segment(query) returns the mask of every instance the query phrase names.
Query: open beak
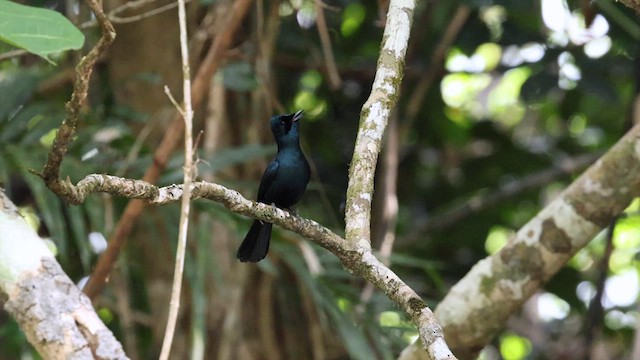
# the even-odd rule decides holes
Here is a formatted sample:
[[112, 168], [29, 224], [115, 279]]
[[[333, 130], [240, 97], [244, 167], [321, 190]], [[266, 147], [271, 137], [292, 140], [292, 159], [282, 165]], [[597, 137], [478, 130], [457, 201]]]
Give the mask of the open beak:
[[300, 110], [296, 112], [292, 115], [292, 122], [295, 122], [300, 120], [303, 116], [304, 111], [302, 110]]

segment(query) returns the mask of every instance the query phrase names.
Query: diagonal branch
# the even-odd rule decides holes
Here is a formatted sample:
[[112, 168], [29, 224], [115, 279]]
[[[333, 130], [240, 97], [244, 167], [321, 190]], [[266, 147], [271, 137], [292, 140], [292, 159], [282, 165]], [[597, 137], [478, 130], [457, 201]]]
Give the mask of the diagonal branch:
[[[392, 271], [375, 257], [370, 249], [359, 246], [354, 242], [346, 240], [313, 220], [308, 220], [273, 206], [248, 200], [236, 191], [214, 183], [204, 182], [194, 182], [191, 188], [191, 199], [205, 198], [220, 203], [233, 212], [275, 224], [301, 235], [315, 242], [333, 253], [350, 273], [360, 276], [371, 282], [409, 315], [418, 329], [423, 345], [431, 359], [455, 359], [444, 340], [442, 330], [436, 322], [432, 312], [418, 295]], [[76, 185], [78, 197], [75, 201], [82, 203], [90, 193], [105, 192], [115, 196], [123, 196], [143, 200], [147, 203], [158, 205], [180, 201], [184, 193], [183, 185], [172, 185], [160, 188], [141, 180], [135, 180], [100, 174], [92, 174], [87, 176]]]
[[468, 197], [463, 203], [441, 211], [436, 208], [434, 216], [421, 220], [416, 220], [414, 227], [404, 240], [408, 242], [416, 241], [426, 233], [434, 231], [440, 231], [454, 226], [463, 220], [477, 213], [493, 207], [529, 190], [538, 188], [571, 174], [577, 174], [593, 163], [602, 156], [601, 152], [587, 154], [561, 160], [550, 168], [543, 170], [505, 184], [486, 192], [481, 192]]
[[637, 125], [560, 195], [518, 231], [514, 238], [497, 253], [478, 262], [463, 279], [458, 282], [438, 306], [436, 313], [454, 350], [466, 358], [470, 358], [483, 347], [503, 328], [507, 318], [566, 264], [569, 259], [598, 233], [607, 226], [627, 207], [634, 197], [640, 196], [640, 125]]
[[16, 321], [30, 342], [44, 359], [89, 359], [122, 360], [127, 359], [121, 345], [101, 320], [89, 301], [66, 275], [44, 242], [20, 214], [17, 208], [5, 194], [4, 189], [0, 189], [0, 295], [3, 299], [3, 307]]

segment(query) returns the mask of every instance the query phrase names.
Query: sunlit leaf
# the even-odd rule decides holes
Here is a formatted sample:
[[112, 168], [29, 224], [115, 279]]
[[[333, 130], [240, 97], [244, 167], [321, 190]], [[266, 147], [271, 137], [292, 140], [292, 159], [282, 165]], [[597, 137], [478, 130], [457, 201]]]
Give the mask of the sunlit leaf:
[[366, 12], [365, 7], [361, 4], [357, 2], [353, 2], [346, 6], [343, 12], [343, 18], [341, 28], [341, 34], [345, 37], [349, 37], [356, 33], [362, 24], [365, 18]]
[[41, 144], [44, 146], [48, 148], [52, 146], [54, 140], [57, 133], [57, 129], [51, 129], [47, 134], [43, 135], [40, 139]]
[[105, 307], [101, 308], [97, 311], [98, 315], [102, 321], [106, 324], [108, 324], [112, 321], [113, 321], [114, 316], [113, 312], [108, 308]]
[[505, 125], [510, 126], [516, 125], [525, 116], [525, 109], [520, 103], [520, 92], [523, 84], [530, 75], [530, 69], [523, 67], [508, 70], [504, 74], [500, 82], [490, 94], [488, 102], [489, 107], [489, 111], [495, 119]]
[[488, 254], [493, 254], [500, 250], [508, 241], [514, 234], [512, 230], [500, 226], [493, 226], [490, 231], [485, 242], [485, 249]]
[[500, 352], [502, 356], [505, 360], [521, 360], [526, 358], [531, 351], [531, 343], [528, 339], [524, 338], [512, 333], [508, 333], [501, 338], [500, 345]]
[[640, 216], [629, 216], [621, 219], [616, 223], [613, 240], [614, 244], [617, 249], [633, 249], [640, 248]]
[[480, 56], [483, 60], [485, 64], [484, 71], [490, 71], [496, 68], [499, 64], [501, 58], [502, 52], [502, 48], [498, 44], [492, 43], [484, 43], [477, 48], [474, 55]]
[[304, 90], [299, 92], [294, 99], [293, 107], [297, 109], [303, 109], [305, 112], [305, 119], [313, 120], [319, 117], [326, 111], [327, 107], [327, 103], [325, 99], [321, 98], [311, 91]]
[[304, 73], [300, 79], [300, 83], [304, 89], [310, 90], [312, 91], [316, 89], [321, 85], [322, 81], [322, 75], [316, 70], [309, 70]]

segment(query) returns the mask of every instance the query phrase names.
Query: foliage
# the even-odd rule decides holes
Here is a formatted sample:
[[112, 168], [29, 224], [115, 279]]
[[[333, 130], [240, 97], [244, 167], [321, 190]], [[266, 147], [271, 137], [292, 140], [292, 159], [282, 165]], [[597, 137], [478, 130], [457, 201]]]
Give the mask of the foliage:
[[53, 53], [73, 49], [79, 49], [84, 41], [84, 36], [74, 25], [58, 12], [20, 4], [3, 0], [0, 3], [0, 40], [38, 55], [52, 63], [48, 56]]

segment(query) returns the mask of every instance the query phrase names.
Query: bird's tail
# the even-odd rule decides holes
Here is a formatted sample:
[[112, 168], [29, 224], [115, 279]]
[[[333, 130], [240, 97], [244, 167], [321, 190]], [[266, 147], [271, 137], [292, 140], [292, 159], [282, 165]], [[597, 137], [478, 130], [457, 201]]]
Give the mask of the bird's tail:
[[242, 262], [257, 262], [263, 259], [266, 255], [268, 251], [272, 227], [272, 224], [255, 220], [252, 225], [248, 233], [239, 248], [237, 254], [237, 258]]

